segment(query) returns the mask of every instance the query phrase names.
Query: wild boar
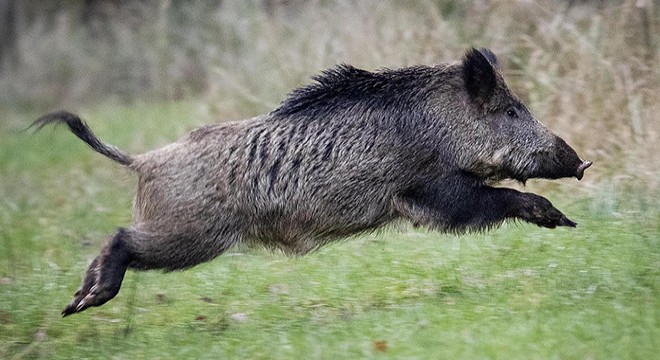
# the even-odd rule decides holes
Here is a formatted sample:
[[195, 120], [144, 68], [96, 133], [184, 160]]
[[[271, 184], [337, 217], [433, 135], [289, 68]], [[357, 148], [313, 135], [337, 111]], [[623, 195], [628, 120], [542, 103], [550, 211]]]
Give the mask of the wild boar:
[[489, 49], [471, 50], [459, 62], [434, 66], [417, 66], [371, 72], [344, 65], [320, 73], [312, 84], [293, 91], [274, 112], [247, 120], [206, 126], [196, 129], [175, 143], [136, 156], [100, 141], [77, 115], [62, 111], [45, 115], [32, 124], [38, 128], [53, 123], [63, 123], [94, 150], [129, 168], [139, 176], [131, 226], [119, 228], [89, 267], [82, 284], [69, 305], [62, 311], [63, 317], [105, 303], [118, 294], [126, 269], [183, 269], [213, 259], [235, 244], [256, 244], [302, 255], [331, 241], [378, 228], [402, 218], [416, 225], [444, 232], [459, 233], [489, 229], [508, 219], [518, 219], [548, 228], [576, 225], [544, 198], [535, 194], [491, 186], [498, 180], [575, 177], [579, 180], [592, 162], [582, 160], [569, 145], [541, 124], [506, 86], [494, 54]]

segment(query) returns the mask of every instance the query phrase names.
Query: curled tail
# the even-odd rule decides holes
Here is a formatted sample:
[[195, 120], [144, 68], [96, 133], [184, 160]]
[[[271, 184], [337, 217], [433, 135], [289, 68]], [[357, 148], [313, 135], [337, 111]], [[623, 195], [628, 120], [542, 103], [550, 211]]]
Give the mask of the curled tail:
[[43, 116], [36, 120], [30, 127], [34, 127], [38, 130], [51, 123], [58, 124], [65, 123], [74, 134], [86, 143], [93, 149], [99, 153], [106, 156], [115, 161], [123, 165], [130, 166], [134, 159], [128, 154], [112, 145], [100, 141], [93, 133], [84, 121], [80, 119], [77, 115], [64, 111], [58, 111]]

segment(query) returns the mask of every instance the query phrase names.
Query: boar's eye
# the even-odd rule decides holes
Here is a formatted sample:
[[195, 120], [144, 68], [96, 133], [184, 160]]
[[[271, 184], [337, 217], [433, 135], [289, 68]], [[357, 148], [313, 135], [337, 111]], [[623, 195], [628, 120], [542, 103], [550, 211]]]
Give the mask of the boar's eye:
[[514, 108], [510, 108], [506, 111], [506, 115], [511, 118], [518, 118], [518, 114], [516, 110]]

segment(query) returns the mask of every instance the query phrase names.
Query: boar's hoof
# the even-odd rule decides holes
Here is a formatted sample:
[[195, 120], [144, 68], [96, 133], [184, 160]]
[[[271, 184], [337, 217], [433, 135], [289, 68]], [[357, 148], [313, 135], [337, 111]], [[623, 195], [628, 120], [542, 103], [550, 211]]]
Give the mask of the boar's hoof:
[[569, 219], [562, 213], [558, 209], [552, 208], [546, 211], [543, 215], [536, 218], [533, 222], [537, 225], [543, 227], [550, 228], [554, 228], [558, 226], [576, 227], [578, 224]]
[[111, 282], [102, 282], [101, 277], [95, 276], [91, 280], [88, 272], [88, 275], [83, 285], [75, 294], [73, 299], [62, 312], [62, 316], [65, 317], [74, 313], [81, 312], [89, 307], [102, 305], [116, 296], [119, 291], [120, 284], [114, 284]]
[[566, 217], [562, 212], [557, 209], [546, 199], [535, 194], [527, 193], [527, 199], [523, 202], [521, 218], [524, 220], [542, 227], [550, 228], [554, 228], [558, 226], [577, 227], [576, 223]]
[[557, 225], [558, 226], [576, 227], [577, 225], [578, 224], [574, 222], [566, 217], [567, 216], [562, 215], [562, 217], [559, 221]]
[[83, 305], [89, 302], [86, 301], [84, 303], [83, 300], [89, 294], [92, 287], [95, 284], [98, 270], [99, 262], [98, 256], [90, 265], [87, 271], [82, 285], [76, 292], [73, 299], [62, 312], [62, 316], [64, 317], [77, 312], [84, 310], [79, 304], [83, 301]]
[[71, 314], [83, 311], [89, 307], [94, 306], [100, 306], [115, 297], [118, 293], [130, 260], [128, 251], [125, 244], [130, 235], [126, 229], [120, 228], [102, 251], [100, 255], [91, 263], [86, 272], [82, 285], [75, 294], [73, 299], [62, 312], [62, 316], [67, 316]]
[[584, 161], [577, 167], [576, 178], [579, 180], [581, 180], [584, 174], [584, 171], [592, 165], [592, 162], [590, 161]]
[[90, 307], [102, 305], [116, 296], [120, 289], [121, 285], [126, 269], [125, 265], [110, 262], [105, 264], [97, 258], [92, 263], [87, 271], [82, 285], [76, 292], [73, 299], [62, 312], [63, 317], [76, 313], [81, 312]]

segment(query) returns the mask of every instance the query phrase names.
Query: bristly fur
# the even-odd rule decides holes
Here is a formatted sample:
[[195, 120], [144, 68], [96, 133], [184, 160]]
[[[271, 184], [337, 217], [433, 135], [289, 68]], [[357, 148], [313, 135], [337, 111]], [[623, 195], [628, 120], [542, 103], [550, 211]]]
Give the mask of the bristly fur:
[[271, 116], [278, 117], [318, 116], [326, 112], [335, 112], [340, 108], [350, 108], [357, 105], [365, 105], [375, 108], [390, 109], [399, 112], [409, 110], [410, 105], [415, 103], [415, 99], [433, 91], [432, 83], [439, 70], [428, 67], [418, 66], [399, 69], [383, 69], [373, 72], [356, 68], [346, 64], [342, 64], [330, 69], [326, 70], [313, 77], [314, 83], [294, 90], [282, 103], [278, 108], [271, 112]]

